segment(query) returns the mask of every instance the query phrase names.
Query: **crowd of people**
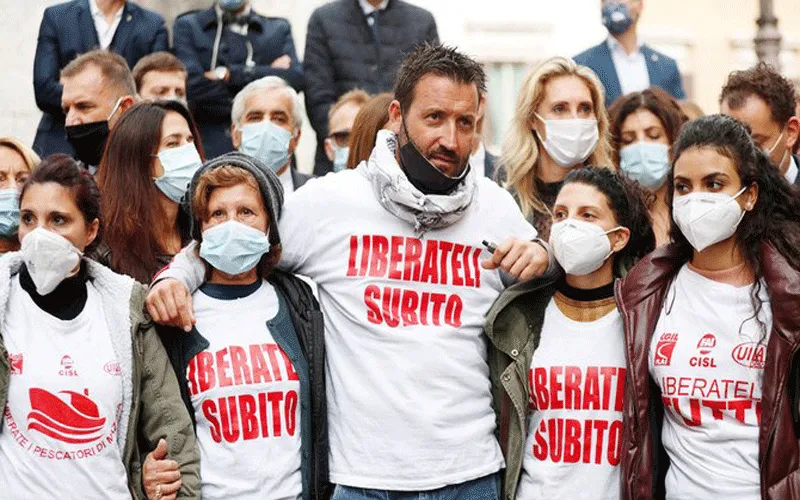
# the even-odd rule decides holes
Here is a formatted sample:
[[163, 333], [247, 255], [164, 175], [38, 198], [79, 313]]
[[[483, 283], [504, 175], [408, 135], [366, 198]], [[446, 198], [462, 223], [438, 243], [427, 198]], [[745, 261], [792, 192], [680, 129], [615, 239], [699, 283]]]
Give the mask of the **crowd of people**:
[[[609, 39], [574, 58], [552, 57], [535, 66], [521, 84], [512, 122], [496, 156], [482, 141], [488, 79], [481, 64], [455, 48], [440, 45], [431, 13], [400, 0], [336, 0], [319, 7], [310, 18], [304, 58], [300, 63], [287, 20], [258, 15], [247, 0], [210, 0], [210, 8], [180, 15], [174, 23], [172, 53], [162, 18], [128, 0], [73, 0], [46, 9], [38, 42], [33, 84], [43, 116], [32, 149], [13, 137], [0, 137], [0, 485], [3, 498], [396, 500], [681, 499], [800, 500], [800, 99], [791, 82], [766, 63], [731, 73], [719, 96], [719, 113], [707, 116], [687, 99], [675, 61], [640, 43], [636, 32], [642, 0], [603, 0], [601, 15]], [[318, 135], [314, 176], [301, 173], [295, 155], [307, 117]]]

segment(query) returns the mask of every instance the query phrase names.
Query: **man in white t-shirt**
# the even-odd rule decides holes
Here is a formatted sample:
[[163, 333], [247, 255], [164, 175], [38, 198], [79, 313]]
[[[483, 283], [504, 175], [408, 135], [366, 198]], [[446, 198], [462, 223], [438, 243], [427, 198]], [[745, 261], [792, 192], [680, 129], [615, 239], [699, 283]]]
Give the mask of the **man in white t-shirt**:
[[[282, 268], [309, 276], [318, 284], [321, 308], [325, 316], [328, 415], [330, 444], [330, 480], [337, 485], [335, 499], [374, 498], [373, 494], [411, 498], [423, 491], [426, 498], [499, 498], [499, 481], [496, 474], [505, 464], [496, 438], [487, 361], [487, 344], [483, 329], [486, 312], [508, 283], [544, 274], [551, 262], [546, 248], [536, 240], [536, 231], [523, 217], [510, 194], [469, 166], [481, 91], [485, 92], [485, 74], [480, 64], [450, 48], [424, 45], [413, 52], [400, 67], [390, 112], [390, 130], [380, 131], [371, 158], [354, 169], [312, 180], [286, 200], [279, 228], [282, 239]], [[204, 268], [191, 250], [184, 250], [160, 276], [147, 301], [153, 319], [190, 329], [193, 321], [187, 288], [196, 289], [203, 278]], [[483, 248], [482, 240], [500, 244], [492, 254]]]

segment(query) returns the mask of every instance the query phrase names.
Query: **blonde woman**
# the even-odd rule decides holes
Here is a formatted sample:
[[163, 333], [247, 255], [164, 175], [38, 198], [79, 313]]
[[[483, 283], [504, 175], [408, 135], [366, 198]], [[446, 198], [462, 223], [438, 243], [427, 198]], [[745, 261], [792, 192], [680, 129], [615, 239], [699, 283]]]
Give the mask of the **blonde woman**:
[[10, 137], [0, 137], [0, 254], [19, 249], [19, 242], [17, 236], [17, 231], [19, 220], [19, 191], [33, 170], [40, 162], [38, 155], [18, 140]]
[[593, 71], [566, 58], [554, 57], [543, 62], [527, 76], [520, 91], [514, 117], [503, 147], [502, 162], [506, 171], [505, 185], [515, 196], [523, 213], [536, 228], [541, 238], [548, 239], [552, 220], [551, 209], [563, 181], [571, 169], [586, 165], [613, 168], [608, 135], [609, 123], [605, 108], [603, 87]]

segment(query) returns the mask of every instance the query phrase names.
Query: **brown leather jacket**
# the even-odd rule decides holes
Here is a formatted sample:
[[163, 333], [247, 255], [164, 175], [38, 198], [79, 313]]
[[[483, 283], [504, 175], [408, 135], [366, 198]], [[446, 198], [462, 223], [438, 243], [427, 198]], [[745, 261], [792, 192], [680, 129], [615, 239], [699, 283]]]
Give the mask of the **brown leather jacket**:
[[[617, 297], [624, 322], [629, 366], [623, 427], [622, 468], [623, 500], [654, 500], [664, 498], [664, 479], [669, 463], [660, 439], [663, 411], [659, 390], [649, 375], [648, 360], [649, 347], [668, 287], [688, 256], [680, 255], [675, 245], [669, 245], [658, 249], [638, 263], [623, 281], [617, 283]], [[768, 342], [762, 394], [762, 416], [759, 441], [759, 459], [761, 475], [761, 498], [765, 500], [800, 500], [800, 407], [797, 402], [800, 389], [800, 365], [797, 354], [800, 349], [800, 275], [774, 247], [765, 244], [762, 248], [762, 271], [771, 301], [773, 325]]]

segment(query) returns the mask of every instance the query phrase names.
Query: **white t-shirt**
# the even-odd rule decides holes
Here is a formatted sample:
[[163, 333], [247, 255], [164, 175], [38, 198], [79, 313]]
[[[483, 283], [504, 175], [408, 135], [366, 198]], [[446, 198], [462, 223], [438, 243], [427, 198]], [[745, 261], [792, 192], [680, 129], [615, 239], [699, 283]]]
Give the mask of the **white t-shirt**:
[[200, 456], [203, 499], [219, 499], [300, 499], [302, 494], [299, 379], [290, 360], [276, 343], [266, 324], [279, 312], [278, 297], [273, 287], [264, 280], [258, 290], [244, 298], [228, 300], [214, 298], [199, 290], [193, 294], [197, 331], [210, 342], [210, 347], [191, 359], [187, 372], [189, 391], [196, 418], [196, 432]]
[[[684, 266], [669, 291], [650, 346], [649, 361], [651, 375], [661, 389], [665, 413], [661, 440], [671, 461], [666, 478], [667, 499], [683, 500], [736, 499], [760, 499], [760, 479], [758, 458], [763, 372], [768, 337], [763, 339], [760, 325], [754, 320], [750, 286], [738, 287], [710, 280]], [[772, 324], [770, 304], [764, 284], [760, 295], [763, 305], [759, 317], [769, 334]]]
[[3, 337], [11, 365], [8, 400], [3, 412], [3, 425], [0, 440], [0, 497], [17, 499], [62, 499], [78, 494], [84, 499], [131, 499], [126, 472], [117, 440], [117, 423], [122, 410], [122, 379], [120, 365], [115, 355], [98, 293], [91, 283], [87, 284], [88, 298], [83, 311], [73, 320], [63, 321], [42, 311], [21, 287], [17, 275], [12, 281]]
[[369, 180], [358, 170], [348, 170], [311, 180], [287, 199], [280, 225], [283, 248], [281, 267], [309, 276], [319, 287], [319, 299], [325, 318], [325, 343], [327, 358], [327, 394], [330, 447], [330, 478], [333, 483], [356, 487], [395, 490], [429, 490], [482, 477], [502, 469], [504, 462], [495, 434], [484, 326], [485, 314], [504, 288], [499, 272], [483, 270], [479, 262], [489, 256], [480, 243], [485, 239], [499, 244], [509, 238], [534, 239], [537, 233], [523, 217], [510, 194], [488, 179], [479, 177], [474, 200], [459, 221], [443, 229], [428, 231], [423, 238], [416, 238], [412, 225], [395, 217], [380, 204]]
[[552, 298], [545, 313], [539, 345], [534, 353], [529, 374], [530, 410], [523, 468], [517, 495], [518, 500], [548, 499], [579, 500], [620, 500], [620, 464], [623, 400], [626, 376], [625, 344], [621, 316], [616, 309], [594, 322], [577, 322], [564, 315]]

